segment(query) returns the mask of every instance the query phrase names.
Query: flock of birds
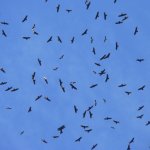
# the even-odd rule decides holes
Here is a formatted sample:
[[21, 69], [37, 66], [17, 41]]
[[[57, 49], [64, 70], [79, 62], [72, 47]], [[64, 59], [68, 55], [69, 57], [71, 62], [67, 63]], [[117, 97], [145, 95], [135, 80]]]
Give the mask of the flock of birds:
[[[91, 119], [93, 118], [93, 111], [92, 113], [93, 108], [97, 106], [97, 99], [96, 101], [95, 99], [93, 104], [83, 111], [83, 115], [82, 116], [83, 118], [87, 117], [88, 114]], [[8, 83], [6, 81], [2, 81], [1, 83], [0, 81], [0, 86], [7, 86], [3, 91], [10, 92], [16, 92], [21, 89], [19, 87], [11, 86], [13, 85], [8, 86], [7, 87]], [[105, 78], [104, 82], [109, 82], [110, 78], [109, 74], [107, 73], [106, 69], [103, 69], [99, 72], [93, 71], [93, 74], [100, 76], [104, 76]], [[115, 22], [116, 25], [123, 24], [128, 18], [128, 14], [126, 13], [122, 13], [118, 15], [119, 20]], [[54, 139], [59, 138], [65, 131], [66, 126], [63, 124], [57, 128], [58, 134], [53, 136]], [[66, 91], [67, 93], [64, 83], [61, 78], [59, 79], [58, 80], [58, 86], [60, 86], [61, 91], [65, 93]], [[112, 121], [115, 125], [120, 124], [120, 121], [113, 118], [107, 115], [104, 119], [105, 121], [112, 120]], [[35, 101], [37, 101], [43, 98], [48, 101], [51, 102], [51, 100], [48, 96], [44, 96], [41, 94], [35, 97]], [[91, 128], [87, 125], [81, 125], [81, 127], [84, 131], [88, 133], [92, 132], [92, 128]], [[100, 61], [104, 61], [110, 58], [111, 54], [112, 53], [107, 53], [100, 57]], [[73, 81], [69, 83], [70, 88], [73, 90], [79, 90], [76, 84], [76, 81]], [[36, 72], [33, 72], [31, 78], [34, 85], [36, 85], [38, 80], [36, 76]], [[32, 33], [37, 36], [40, 35], [36, 29], [36, 24], [33, 24], [32, 29]], [[89, 10], [92, 3], [92, 2], [88, 0], [86, 0], [85, 3], [85, 9]], [[130, 141], [128, 143], [126, 149], [129, 150], [131, 149], [131, 144], [133, 144], [135, 139], [133, 136]], [[138, 90], [136, 91], [143, 91], [146, 87], [145, 83], [136, 89]], [[22, 18], [21, 22], [23, 23], [28, 22], [28, 15], [26, 15]], [[4, 74], [7, 74], [7, 68], [3, 67], [0, 68], [0, 72]], [[5, 21], [0, 21], [0, 24], [4, 26], [10, 26], [9, 22]], [[139, 31], [138, 27], [137, 25], [133, 31], [133, 36], [137, 35]], [[41, 68], [43, 65], [41, 58], [37, 58], [37, 63]], [[6, 38], [9, 36], [6, 32], [5, 29], [2, 29], [2, 36]], [[86, 36], [88, 33], [88, 29], [85, 29], [85, 30], [81, 32], [81, 36]], [[116, 86], [118, 86], [118, 88], [123, 88], [127, 86], [127, 84], [126, 83], [122, 83]], [[78, 114], [78, 107], [74, 104], [73, 109], [74, 113]], [[93, 150], [97, 148], [98, 147], [98, 143], [96, 143], [92, 145], [90, 149]], [[99, 11], [97, 11], [94, 18], [95, 20], [99, 19], [100, 15]], [[137, 63], [142, 63], [144, 60], [144, 58], [138, 58], [134, 61], [137, 61]], [[90, 89], [94, 88], [98, 86], [98, 83], [94, 83], [89, 86]], [[56, 7], [56, 12], [59, 13], [61, 8], [61, 6], [59, 3]], [[144, 105], [137, 107], [137, 111], [140, 112], [144, 109]], [[81, 136], [74, 140], [74, 142], [80, 142], [84, 137]], [[46, 43], [49, 43], [53, 41], [53, 36], [51, 36], [47, 39]], [[108, 15], [105, 11], [103, 14], [103, 20], [107, 20]], [[63, 43], [62, 37], [58, 36], [57, 35], [57, 40], [59, 43]], [[119, 43], [115, 41], [115, 50], [119, 50]], [[22, 39], [26, 40], [30, 40], [32, 38], [29, 36], [23, 36]], [[128, 95], [128, 96], [132, 94], [132, 91], [127, 90], [123, 92]], [[48, 141], [49, 140], [41, 138], [41, 141], [47, 145]], [[74, 35], [70, 40], [71, 44], [74, 44], [75, 40], [75, 39]], [[45, 84], [49, 84], [47, 77], [43, 77]], [[136, 117], [138, 119], [142, 119], [144, 115], [145, 114], [141, 114]], [[150, 120], [145, 121], [145, 126], [149, 126], [150, 124]], [[71, 9], [66, 9], [67, 14], [68, 13], [72, 13], [74, 11]], [[93, 47], [92, 51], [93, 55], [96, 55], [96, 49]], [[32, 106], [30, 106], [27, 112], [30, 113], [32, 112]], [[65, 55], [64, 54], [59, 57], [60, 61], [61, 60], [63, 59]], [[91, 35], [90, 42], [91, 43], [93, 43], [94, 39]], [[52, 69], [54, 70], [52, 71], [57, 71], [60, 67], [56, 67]], [[106, 43], [107, 41], [107, 36], [105, 36], [103, 42]], [[96, 66], [100, 67], [102, 65], [99, 63], [95, 63]], [[19, 135], [23, 135], [25, 131], [21, 131]], [[11, 107], [7, 107], [5, 108], [10, 110], [13, 108]], [[114, 4], [117, 3], [117, 0], [114, 0]], [[106, 99], [103, 99], [103, 102], [106, 103]], [[115, 129], [115, 126], [111, 126], [112, 129]], [[49, 0], [45, 0], [46, 3]]]

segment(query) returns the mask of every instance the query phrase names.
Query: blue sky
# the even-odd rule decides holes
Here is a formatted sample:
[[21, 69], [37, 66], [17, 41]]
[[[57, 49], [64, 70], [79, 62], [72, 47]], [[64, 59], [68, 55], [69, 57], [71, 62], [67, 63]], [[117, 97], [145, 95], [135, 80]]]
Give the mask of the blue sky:
[[[0, 0], [0, 21], [5, 21], [9, 23], [8, 27], [0, 24], [0, 30], [4, 30], [8, 37], [0, 36], [0, 68], [2, 67], [6, 70], [5, 74], [0, 71], [0, 82], [7, 81], [7, 85], [0, 85], [0, 140], [0, 149], [5, 150], [46, 150], [50, 149], [57, 150], [88, 150], [96, 143], [99, 145], [94, 149], [109, 150], [122, 150], [126, 149], [130, 140], [134, 137], [135, 141], [131, 146], [132, 149], [141, 150], [145, 150], [149, 149], [150, 143], [150, 126], [144, 126], [150, 118], [149, 101], [150, 54], [150, 43], [148, 39], [150, 34], [149, 9], [150, 2], [148, 0], [138, 1], [128, 1], [119, 0], [114, 5], [113, 0], [103, 1], [96, 0], [91, 2], [90, 10], [86, 10], [85, 1], [63, 0], [59, 0], [44, 2], [44, 0], [12, 0]], [[94, 104], [94, 100], [97, 100], [97, 106], [92, 109], [93, 117], [91, 120], [87, 114], [85, 120], [82, 116], [83, 112], [90, 106]], [[127, 13], [129, 18], [121, 26], [114, 23], [119, 20], [118, 15], [122, 13]], [[99, 72], [104, 69], [109, 74], [110, 80], [105, 84], [105, 76], [93, 75], [93, 71]], [[66, 127], [63, 134], [56, 140], [51, 137], [58, 134], [57, 128], [64, 124]], [[87, 134], [80, 126], [82, 124], [87, 125], [94, 130]], [[35, 102], [36, 96], [41, 95], [50, 97], [51, 103], [42, 98]], [[103, 119], [108, 116], [115, 120], [119, 120], [121, 124], [115, 125], [112, 120], [106, 121]], [[15, 92], [6, 92], [5, 89], [12, 86], [20, 89]], [[59, 85], [59, 78], [63, 81], [66, 91], [64, 94]], [[71, 89], [69, 83], [76, 80], [77, 91]], [[110, 58], [102, 61], [99, 60], [103, 55], [111, 53]], [[40, 34], [37, 36], [32, 34], [32, 25], [36, 25], [36, 31]], [[32, 73], [36, 71], [36, 85], [32, 84]], [[136, 26], [138, 26], [139, 31], [135, 37], [133, 34]], [[73, 105], [78, 106], [78, 114], [74, 113]], [[22, 24], [21, 20], [28, 14], [28, 20]], [[118, 84], [126, 83], [127, 87], [118, 88]], [[108, 15], [107, 21], [102, 18], [105, 11]], [[143, 91], [136, 90], [143, 85], [147, 85]], [[80, 143], [73, 142], [82, 135], [82, 139]], [[88, 87], [97, 82], [98, 86], [92, 89]], [[98, 10], [101, 16], [96, 20], [94, 19]], [[31, 36], [30, 40], [23, 40], [22, 36]], [[140, 120], [135, 117], [144, 113], [144, 117]], [[59, 13], [55, 12], [58, 4], [61, 4]], [[144, 61], [140, 63], [135, 60], [138, 58], [144, 58]], [[119, 44], [119, 48], [116, 52], [115, 48], [116, 40]], [[133, 91], [130, 96], [126, 95], [124, 91]], [[60, 36], [62, 40], [62, 45], [57, 40], [57, 36]], [[81, 36], [82, 32], [88, 29], [87, 35]], [[52, 42], [46, 43], [50, 36], [53, 36]], [[37, 58], [42, 59], [42, 67], [38, 63]], [[47, 77], [49, 84], [45, 84], [43, 77]], [[92, 50], [93, 46], [96, 50], [96, 55], [93, 55]], [[73, 44], [69, 43], [74, 35], [75, 39]], [[67, 13], [65, 9], [72, 9], [72, 13]], [[144, 108], [140, 111], [136, 110], [144, 104]], [[90, 41], [91, 35], [95, 41], [91, 44]], [[95, 62], [100, 63], [101, 67], [95, 66]], [[27, 112], [30, 105], [32, 108], [32, 112]], [[49, 143], [45, 144], [40, 139], [44, 139]], [[60, 67], [56, 72], [52, 69], [56, 67]], [[63, 55], [65, 57], [61, 60], [58, 58]], [[102, 102], [104, 98], [108, 101], [106, 103]], [[21, 131], [25, 131], [23, 135], [19, 135]], [[108, 40], [104, 43], [105, 35]], [[11, 106], [11, 110], [4, 109]], [[111, 129], [112, 125], [115, 129]]]

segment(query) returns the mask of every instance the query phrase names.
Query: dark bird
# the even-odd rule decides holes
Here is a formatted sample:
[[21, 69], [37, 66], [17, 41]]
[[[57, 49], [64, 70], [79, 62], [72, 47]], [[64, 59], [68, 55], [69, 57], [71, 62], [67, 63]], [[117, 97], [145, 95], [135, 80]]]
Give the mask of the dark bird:
[[133, 143], [134, 142], [134, 138], [132, 138], [129, 142], [129, 144]]
[[97, 66], [101, 66], [100, 63], [93, 63]]
[[77, 113], [78, 109], [74, 104], [74, 109], [75, 113]]
[[129, 143], [127, 149], [127, 150], [131, 150], [130, 145]]
[[99, 15], [99, 11], [96, 13], [95, 20], [98, 19]]
[[107, 15], [104, 11], [104, 20], [108, 19], [107, 18]]
[[87, 110], [86, 112], [86, 109], [83, 113], [83, 118], [85, 118]]
[[59, 134], [62, 134], [64, 129], [65, 129], [65, 125], [60, 126], [57, 130], [61, 133]]
[[138, 32], [138, 27], [136, 27], [134, 33], [135, 36]]
[[77, 90], [77, 86], [76, 88], [73, 83], [70, 83], [71, 88]]
[[126, 94], [129, 95], [133, 92], [125, 91]]
[[112, 121], [116, 124], [119, 124], [121, 122], [114, 120]]
[[71, 42], [73, 45], [75, 38], [75, 37], [72, 37]]
[[71, 9], [67, 9], [65, 10], [69, 13], [73, 11]]
[[59, 12], [60, 8], [60, 4], [58, 4], [57, 8], [56, 6], [57, 14]]
[[105, 81], [106, 83], [109, 79], [109, 75], [107, 73]]
[[7, 35], [3, 29], [2, 31], [2, 35], [6, 37], [7, 37]]
[[29, 107], [28, 112], [31, 112], [32, 111], [32, 107]]
[[46, 144], [49, 143], [44, 139], [42, 139], [42, 142]]
[[4, 108], [10, 110], [13, 108], [9, 107]]
[[105, 117], [104, 120], [111, 120], [113, 118], [109, 117]]
[[1, 82], [0, 85], [4, 85], [8, 83], [6, 82]]
[[128, 16], [126, 16], [121, 20], [124, 21], [128, 19]]
[[146, 124], [146, 126], [150, 125], [150, 121], [149, 120]]
[[143, 85], [142, 87], [138, 88], [138, 90], [145, 90], [143, 89], [147, 86]]
[[91, 149], [92, 150], [96, 148], [98, 144], [96, 144], [92, 146]]
[[88, 128], [88, 126], [84, 125], [82, 125], [80, 126], [84, 129]]
[[94, 105], [97, 106], [97, 102], [98, 101], [94, 100]]
[[104, 69], [100, 72], [99, 73], [100, 77], [101, 76], [105, 74], [106, 74], [105, 69]]
[[118, 87], [123, 87], [127, 85], [125, 84], [122, 84], [118, 85]]
[[117, 16], [119, 17], [123, 17], [128, 15], [126, 13], [122, 13]]
[[4, 21], [3, 21], [1, 22], [0, 23], [4, 25], [8, 25], [10, 24]]
[[79, 138], [74, 141], [76, 142], [80, 142], [82, 138], [83, 137], [79, 137]]
[[64, 58], [64, 54], [62, 55], [61, 56], [59, 59], [63, 59]]
[[94, 88], [94, 87], [98, 86], [98, 84], [94, 84], [90, 86], [90, 88]]
[[43, 77], [44, 80], [47, 85], [48, 83], [48, 81], [46, 77]]
[[144, 114], [140, 115], [135, 118], [142, 119], [144, 115]]
[[42, 65], [42, 61], [38, 58], [38, 62], [40, 66]]
[[87, 129], [84, 131], [88, 133], [92, 131], [92, 129]]
[[48, 101], [52, 101], [46, 96], [43, 98]]
[[52, 42], [52, 36], [50, 36], [50, 37], [47, 41], [48, 44], [51, 40]]
[[58, 36], [57, 35], [58, 42], [62, 43], [62, 41], [60, 37]]
[[114, 24], [122, 24], [124, 22], [120, 21], [118, 21]]
[[22, 23], [26, 21], [27, 21], [28, 17], [28, 15], [27, 15], [23, 18]]
[[59, 136], [53, 136], [54, 139], [59, 138]]
[[106, 59], [110, 57], [110, 53], [106, 54], [105, 54], [99, 59], [102, 60]]
[[55, 71], [58, 70], [58, 67], [56, 67], [52, 69]]
[[1, 72], [6, 73], [6, 70], [5, 72], [4, 68], [0, 68], [0, 70]]
[[91, 39], [91, 43], [93, 43], [94, 39], [93, 41], [93, 37], [89, 38]]
[[86, 29], [82, 34], [82, 36], [86, 35], [88, 31], [88, 29]]
[[24, 131], [22, 131], [21, 130], [20, 135], [23, 135], [24, 133]]
[[32, 37], [22, 37], [23, 39], [28, 40]]
[[90, 118], [94, 117], [93, 116], [92, 112], [90, 110], [89, 112]]
[[88, 10], [91, 4], [90, 0], [87, 4], [86, 2], [86, 9]]
[[144, 59], [136, 59], [136, 61], [140, 62], [144, 61]]
[[138, 109], [138, 111], [142, 110], [144, 108], [144, 104], [142, 107], [141, 105]]
[[8, 88], [4, 90], [7, 91], [8, 91], [12, 89], [14, 87], [8, 87]]
[[104, 43], [107, 41], [107, 37], [105, 35], [104, 39]]
[[91, 105], [93, 106], [88, 107], [87, 111], [89, 111], [95, 106]]
[[13, 92], [14, 92], [20, 89], [18, 88], [14, 88], [10, 91]]
[[36, 97], [35, 101], [39, 100], [42, 96], [43, 95], [40, 95]]
[[92, 51], [95, 56], [96, 52], [96, 51], [94, 47], [93, 47]]
[[119, 47], [118, 42], [116, 42], [115, 47], [116, 51]]
[[114, 0], [114, 5], [117, 1], [118, 0]]

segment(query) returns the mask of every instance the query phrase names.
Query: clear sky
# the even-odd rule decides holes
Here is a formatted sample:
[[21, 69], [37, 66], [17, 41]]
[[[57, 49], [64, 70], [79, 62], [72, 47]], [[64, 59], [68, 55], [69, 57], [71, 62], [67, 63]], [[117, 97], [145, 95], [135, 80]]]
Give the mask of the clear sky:
[[[149, 11], [150, 1], [146, 0], [118, 0], [114, 5], [113, 0], [102, 1], [98, 0], [92, 1], [88, 11], [84, 0], [48, 0], [47, 4], [44, 0], [0, 0], [0, 22], [6, 21], [9, 25], [0, 24], [1, 33], [3, 29], [7, 35], [7, 37], [0, 35], [0, 68], [4, 68], [7, 73], [0, 72], [0, 82], [8, 82], [4, 85], [0, 85], [0, 150], [90, 150], [94, 144], [98, 144], [95, 149], [100, 150], [126, 150], [131, 139], [134, 138], [134, 143], [131, 144], [131, 149], [136, 150], [148, 150], [150, 145], [150, 125], [146, 127], [146, 123], [150, 120], [150, 101], [149, 94], [150, 84], [149, 80], [150, 74], [150, 44], [149, 40], [150, 32], [150, 18]], [[84, 119], [82, 116], [84, 111], [90, 106], [94, 105], [94, 99], [98, 104], [92, 108], [93, 117], [91, 120], [88, 113]], [[127, 13], [128, 19], [118, 25], [114, 23], [121, 19], [117, 16], [122, 13]], [[59, 135], [57, 128], [65, 124], [64, 132], [57, 139], [53, 139], [53, 135]], [[89, 133], [85, 132], [79, 125], [87, 125], [93, 130]], [[14, 88], [19, 88], [19, 90], [14, 92], [8, 91], [6, 93], [5, 89], [12, 86]], [[62, 79], [66, 92], [64, 93], [59, 85], [59, 79]], [[73, 81], [77, 82], [76, 83], [77, 90], [71, 89], [69, 84]], [[110, 58], [100, 61], [102, 55], [110, 53]], [[33, 35], [32, 28], [35, 23], [38, 35]], [[105, 75], [99, 77], [98, 73], [103, 69], [107, 70]], [[32, 75], [35, 71], [36, 84], [34, 85], [32, 81]], [[142, 92], [137, 89], [144, 85], [146, 86]], [[99, 18], [95, 21], [95, 15], [99, 10]], [[119, 48], [115, 51], [115, 42], [119, 43]], [[81, 142], [74, 142], [78, 137], [82, 137]], [[32, 37], [28, 40], [21, 39], [23, 36]], [[41, 67], [38, 63], [38, 57], [43, 62]], [[51, 100], [50, 102], [43, 99], [47, 95]], [[138, 33], [134, 36], [135, 27], [138, 27]], [[87, 34], [83, 36], [80, 35], [88, 28]], [[57, 36], [60, 36], [62, 43], [57, 42]], [[139, 58], [144, 58], [142, 63], [135, 60]], [[109, 74], [109, 80], [105, 83], [106, 74]], [[43, 96], [37, 101], [34, 99], [41, 94]], [[103, 15], [104, 11], [108, 15], [105, 21]], [[28, 15], [27, 21], [22, 23], [23, 18]], [[52, 36], [52, 42], [46, 43], [50, 36]], [[79, 111], [75, 114], [74, 109], [75, 104]], [[92, 51], [93, 46], [97, 52], [95, 56]], [[92, 84], [99, 84], [95, 88], [90, 88]], [[119, 88], [119, 84], [127, 84], [125, 87]], [[144, 114], [142, 120], [135, 117]], [[56, 8], [60, 3], [60, 9], [57, 14]], [[45, 83], [43, 77], [48, 78], [48, 84]], [[124, 91], [131, 91], [132, 93], [128, 96]], [[139, 107], [144, 105], [143, 110], [137, 111]], [[73, 12], [67, 13], [65, 9], [71, 9]], [[73, 36], [75, 37], [74, 43], [70, 44]], [[45, 139], [48, 143], [43, 143], [40, 139]], [[111, 120], [104, 120], [105, 117], [111, 117]], [[107, 36], [107, 40], [104, 44], [104, 36]], [[116, 125], [113, 120], [121, 122]], [[28, 112], [29, 107], [32, 107], [32, 111]], [[92, 36], [94, 40], [93, 43], [90, 42]], [[102, 66], [97, 66], [93, 63], [98, 63]], [[58, 59], [63, 55], [63, 59]], [[57, 66], [59, 70], [54, 70]], [[95, 70], [97, 74], [93, 74]], [[13, 109], [6, 109], [8, 107]], [[24, 131], [22, 135], [19, 134]], [[102, 100], [105, 99], [106, 103]]]

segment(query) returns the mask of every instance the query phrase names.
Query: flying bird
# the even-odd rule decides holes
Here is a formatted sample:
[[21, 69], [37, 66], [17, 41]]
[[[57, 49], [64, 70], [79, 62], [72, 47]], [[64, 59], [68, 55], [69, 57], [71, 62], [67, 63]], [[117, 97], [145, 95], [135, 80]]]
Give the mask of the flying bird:
[[78, 109], [74, 104], [74, 109], [75, 113], [77, 113]]
[[136, 27], [134, 33], [135, 36], [138, 32], [138, 27]]
[[57, 130], [61, 133], [59, 134], [62, 134], [64, 129], [65, 129], [65, 125], [60, 126]]
[[60, 4], [58, 4], [57, 8], [56, 6], [57, 14], [59, 12], [60, 8]]
[[147, 86], [143, 85], [142, 87], [138, 88], [138, 90], [145, 90], [143, 89]]
[[86, 35], [88, 31], [88, 29], [86, 29], [82, 34], [82, 36]]
[[43, 95], [40, 95], [36, 97], [35, 101], [39, 100], [42, 96]]
[[79, 137], [79, 138], [74, 141], [76, 142], [80, 142], [82, 138], [83, 137]]
[[90, 86], [90, 88], [94, 88], [94, 87], [98, 86], [98, 84], [94, 84]]
[[95, 19], [96, 21], [99, 17], [99, 10], [96, 14]]
[[27, 15], [23, 18], [22, 23], [26, 21], [27, 21], [28, 17], [28, 15]]
[[3, 29], [2, 31], [2, 35], [5, 37], [7, 37], [7, 35]]
[[96, 144], [92, 146], [91, 149], [92, 150], [96, 148], [98, 144]]

